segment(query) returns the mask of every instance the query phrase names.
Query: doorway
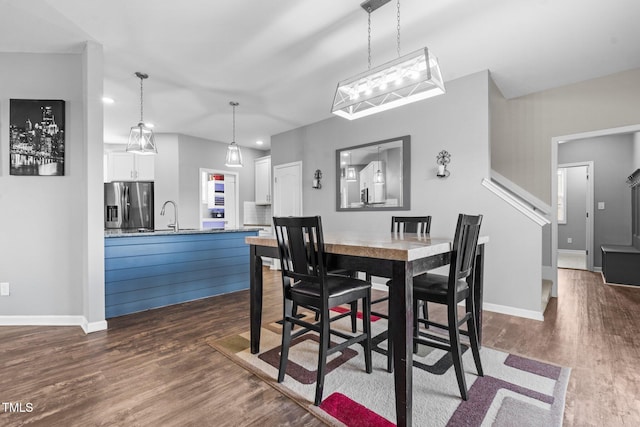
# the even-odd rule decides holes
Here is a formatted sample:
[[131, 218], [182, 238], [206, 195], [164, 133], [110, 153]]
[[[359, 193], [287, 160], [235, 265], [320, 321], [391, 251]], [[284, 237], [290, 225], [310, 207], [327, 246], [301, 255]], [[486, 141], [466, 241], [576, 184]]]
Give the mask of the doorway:
[[204, 168], [200, 168], [199, 172], [200, 180], [199, 188], [200, 193], [198, 210], [199, 216], [200, 229], [234, 229], [238, 227], [239, 221], [239, 211], [238, 207], [239, 196], [238, 173]]
[[[640, 125], [632, 125], [622, 127], [599, 130], [554, 137], [551, 140], [551, 179], [552, 183], [551, 188], [552, 195], [551, 196], [552, 206], [551, 243], [550, 247], [551, 253], [552, 274], [550, 278], [554, 281], [551, 296], [558, 297], [557, 258], [558, 238], [557, 205], [557, 192], [558, 188], [557, 183], [558, 151], [561, 144], [566, 142], [596, 137], [640, 132]], [[594, 179], [592, 174], [591, 178], [593, 183]], [[593, 250], [590, 254], [593, 255]]]
[[558, 193], [557, 202], [558, 233], [557, 246], [557, 268], [565, 268], [586, 270], [593, 271], [593, 181], [593, 162], [559, 164], [557, 170]]

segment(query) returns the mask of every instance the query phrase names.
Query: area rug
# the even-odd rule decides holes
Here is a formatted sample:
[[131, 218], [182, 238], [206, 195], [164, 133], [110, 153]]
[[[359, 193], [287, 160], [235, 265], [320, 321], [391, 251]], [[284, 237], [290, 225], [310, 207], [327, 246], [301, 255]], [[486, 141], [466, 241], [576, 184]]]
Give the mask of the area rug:
[[[569, 369], [484, 347], [480, 350], [485, 377], [477, 377], [471, 351], [464, 351], [463, 362], [469, 395], [468, 401], [463, 401], [460, 397], [451, 357], [444, 351], [421, 346], [414, 356], [413, 383], [413, 426], [562, 426], [566, 390], [570, 373]], [[323, 399], [320, 407], [313, 406], [318, 352], [318, 335], [310, 331], [294, 340], [289, 352], [289, 361], [284, 383], [277, 383], [281, 325], [275, 322], [263, 326], [261, 333], [261, 352], [256, 355], [250, 353], [249, 331], [225, 338], [207, 340], [209, 345], [303, 406], [330, 425], [363, 426], [395, 426], [394, 376], [386, 371], [386, 355], [373, 352], [373, 374], [366, 374], [362, 346], [355, 345], [329, 357]], [[386, 329], [386, 319], [377, 318], [371, 323], [374, 336]], [[350, 320], [346, 318], [332, 323], [332, 328], [350, 330]], [[386, 341], [377, 340], [379, 351], [386, 351]]]

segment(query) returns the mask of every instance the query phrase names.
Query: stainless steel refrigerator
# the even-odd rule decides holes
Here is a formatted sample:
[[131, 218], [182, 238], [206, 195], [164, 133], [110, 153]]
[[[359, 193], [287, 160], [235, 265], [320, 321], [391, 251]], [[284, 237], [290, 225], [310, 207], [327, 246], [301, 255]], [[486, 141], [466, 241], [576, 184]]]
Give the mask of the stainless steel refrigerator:
[[105, 229], [119, 229], [129, 231], [145, 231], [154, 229], [154, 182], [112, 182], [104, 184], [104, 211]]

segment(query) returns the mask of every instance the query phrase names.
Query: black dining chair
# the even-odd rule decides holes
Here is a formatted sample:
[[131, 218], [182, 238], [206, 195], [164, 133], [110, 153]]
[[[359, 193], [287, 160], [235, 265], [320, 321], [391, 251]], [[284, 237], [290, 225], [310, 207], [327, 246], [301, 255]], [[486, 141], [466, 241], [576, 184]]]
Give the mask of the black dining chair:
[[[282, 382], [285, 375], [290, 344], [293, 339], [311, 330], [319, 333], [320, 344], [314, 405], [319, 405], [322, 399], [327, 360], [328, 355], [341, 351], [358, 342], [364, 347], [365, 369], [367, 373], [372, 373], [371, 349], [370, 296], [371, 286], [369, 282], [345, 275], [327, 274], [321, 217], [273, 217], [282, 271], [283, 293], [283, 316], [282, 343], [279, 367], [278, 382]], [[362, 300], [362, 311], [363, 333], [355, 335], [331, 328], [330, 309], [345, 304], [350, 304]], [[311, 310], [319, 315], [319, 321], [307, 321], [294, 315], [293, 305]], [[343, 340], [338, 344], [331, 346], [330, 335], [335, 335]], [[300, 326], [303, 328], [292, 334], [292, 325]]]
[[[414, 344], [421, 344], [445, 350], [451, 353], [461, 396], [463, 400], [467, 400], [468, 396], [462, 361], [462, 349], [460, 339], [460, 333], [468, 336], [478, 376], [484, 376], [479, 352], [477, 319], [474, 301], [474, 272], [476, 251], [482, 219], [482, 215], [474, 216], [460, 214], [458, 218], [451, 256], [449, 272], [448, 276], [426, 273], [413, 278], [414, 316]], [[447, 305], [447, 324], [440, 324], [427, 319], [419, 318], [418, 311], [418, 305], [419, 301]], [[447, 340], [430, 332], [420, 331], [419, 324], [435, 326], [448, 331], [449, 339]], [[458, 303], [465, 300], [465, 313], [460, 317], [458, 313]], [[466, 331], [459, 328], [466, 323], [467, 327]]]
[[[392, 216], [391, 221], [391, 232], [400, 233], [412, 233], [429, 234], [431, 225], [432, 216]], [[388, 372], [393, 372], [392, 363], [393, 361], [391, 349], [392, 341], [392, 337], [387, 332], [387, 368]], [[371, 302], [372, 306], [389, 300], [389, 295], [375, 300]], [[372, 315], [387, 319], [390, 319], [387, 314], [375, 311], [372, 309]], [[424, 312], [425, 317], [429, 317], [426, 308], [426, 304], [424, 304]], [[371, 281], [371, 277], [368, 273], [366, 276], [367, 281]]]

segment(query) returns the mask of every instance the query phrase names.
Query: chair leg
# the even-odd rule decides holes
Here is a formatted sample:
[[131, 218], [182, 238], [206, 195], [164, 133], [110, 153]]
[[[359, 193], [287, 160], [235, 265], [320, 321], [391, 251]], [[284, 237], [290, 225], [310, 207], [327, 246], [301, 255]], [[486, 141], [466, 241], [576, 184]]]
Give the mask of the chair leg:
[[282, 338], [279, 367], [278, 380], [279, 383], [283, 381], [285, 376], [289, 349], [291, 341], [291, 335], [292, 323], [288, 320], [293, 314], [293, 302], [290, 300], [284, 300], [284, 312], [283, 321]]
[[413, 338], [414, 336], [413, 345], [413, 351], [415, 355], [418, 350], [418, 343], [416, 338], [419, 338], [419, 329], [420, 325], [418, 321], [419, 315], [418, 307], [420, 303], [425, 304], [427, 302], [416, 300], [414, 297], [413, 306], [413, 311], [414, 315], [413, 320]]
[[467, 329], [469, 333], [470, 344], [477, 372], [480, 377], [484, 376], [479, 351], [478, 338], [477, 333], [477, 329], [475, 313], [475, 307], [472, 298], [467, 298], [465, 303], [467, 312], [471, 313], [470, 319], [467, 322]]
[[328, 310], [323, 310], [321, 314], [320, 341], [320, 348], [318, 362], [315, 399], [314, 400], [314, 405], [318, 407], [322, 400], [322, 399], [326, 369], [327, 355], [329, 347], [330, 338], [329, 323], [330, 323]]
[[352, 302], [351, 303], [351, 323], [352, 331], [354, 334], [357, 330], [357, 318], [358, 304], [357, 300]]
[[[423, 318], [426, 320], [430, 319], [429, 318], [428, 309], [428, 305], [427, 301], [423, 301], [423, 307], [422, 305], [423, 314]], [[425, 325], [425, 329], [429, 329], [429, 324]]]
[[368, 297], [362, 300], [363, 312], [363, 331], [367, 337], [364, 343], [365, 361], [366, 373], [372, 373], [372, 359], [371, 346], [372, 348], [371, 339], [371, 321], [370, 292]]
[[460, 342], [460, 336], [458, 327], [457, 304], [448, 304], [448, 324], [451, 353], [461, 396], [464, 401], [468, 400], [466, 384], [462, 362], [462, 352]]

